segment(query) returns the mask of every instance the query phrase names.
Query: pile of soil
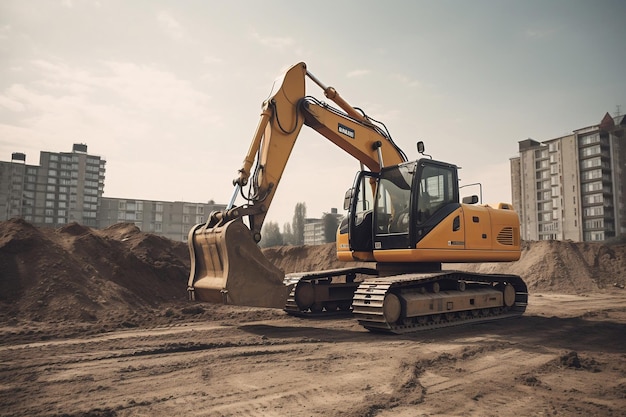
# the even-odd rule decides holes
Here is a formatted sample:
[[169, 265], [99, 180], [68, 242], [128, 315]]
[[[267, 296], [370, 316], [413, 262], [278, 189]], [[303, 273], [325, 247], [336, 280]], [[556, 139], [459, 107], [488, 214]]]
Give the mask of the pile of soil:
[[[170, 305], [188, 306], [186, 289], [189, 270], [189, 256], [186, 244], [141, 231], [132, 224], [122, 223], [98, 230], [72, 223], [58, 229], [38, 228], [20, 219], [0, 222], [0, 323], [18, 319], [51, 322], [68, 320], [94, 322], [105, 321], [113, 315], [133, 316], [141, 313], [146, 318]], [[552, 291], [571, 294], [599, 291], [613, 286], [622, 288], [626, 282], [626, 244], [579, 243], [556, 241], [525, 242], [521, 259], [510, 263], [466, 264], [446, 265], [447, 269], [460, 269], [489, 273], [508, 273], [523, 276], [531, 292]], [[334, 243], [316, 246], [279, 247], [264, 249], [266, 257], [286, 273], [346, 267], [345, 263], [336, 260]], [[166, 316], [175, 314], [168, 307]]]
[[513, 274], [521, 276], [527, 284], [530, 292], [557, 292], [571, 294], [582, 294], [606, 289], [612, 287], [623, 288], [626, 283], [626, 244], [610, 244], [590, 242], [555, 241], [532, 241], [523, 243], [521, 258], [517, 262], [446, 265], [454, 268], [468, 271], [484, 273], [498, 273]]
[[181, 242], [176, 242], [153, 234], [143, 233], [133, 224], [120, 223], [100, 231], [73, 223], [57, 229], [35, 227], [21, 219], [14, 219], [0, 223], [0, 313], [2, 317], [40, 321], [73, 320], [95, 321], [100, 316], [114, 311], [128, 313], [147, 311], [163, 303], [186, 299], [186, 283], [189, 271], [189, 258], [187, 246]]

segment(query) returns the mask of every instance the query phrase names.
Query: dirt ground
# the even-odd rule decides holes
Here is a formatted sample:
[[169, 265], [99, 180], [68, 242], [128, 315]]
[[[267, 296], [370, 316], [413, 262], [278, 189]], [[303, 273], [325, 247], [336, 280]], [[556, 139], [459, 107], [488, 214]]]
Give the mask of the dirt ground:
[[[0, 223], [0, 415], [5, 416], [381, 416], [626, 416], [626, 246], [563, 242], [526, 242], [521, 261], [505, 264], [455, 267], [489, 272], [514, 272], [525, 278], [530, 288], [529, 308], [522, 318], [396, 336], [369, 333], [348, 316], [319, 319], [292, 318], [280, 310], [186, 302], [188, 257], [186, 245], [140, 232], [132, 225], [122, 224], [98, 231], [74, 224], [58, 229], [38, 229], [18, 219]], [[286, 272], [335, 267], [331, 246], [268, 248], [265, 255]]]

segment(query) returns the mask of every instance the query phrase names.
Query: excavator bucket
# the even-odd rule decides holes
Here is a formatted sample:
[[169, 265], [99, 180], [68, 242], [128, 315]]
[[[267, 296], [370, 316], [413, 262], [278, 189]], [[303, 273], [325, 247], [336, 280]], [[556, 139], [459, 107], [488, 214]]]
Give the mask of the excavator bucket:
[[276, 308], [284, 308], [288, 295], [288, 288], [283, 283], [284, 273], [268, 261], [252, 237], [249, 229], [241, 220], [237, 219], [212, 227], [202, 224], [197, 225], [190, 230], [188, 237], [191, 265], [188, 287], [190, 299], [215, 303]]

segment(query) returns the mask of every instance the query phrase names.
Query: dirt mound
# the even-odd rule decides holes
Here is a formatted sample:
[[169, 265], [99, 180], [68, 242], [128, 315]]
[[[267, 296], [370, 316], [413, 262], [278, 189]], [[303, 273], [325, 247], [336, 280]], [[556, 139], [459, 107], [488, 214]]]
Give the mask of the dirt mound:
[[626, 244], [609, 245], [600, 243], [561, 241], [534, 241], [524, 242], [520, 261], [504, 263], [462, 264], [446, 264], [447, 268], [484, 273], [503, 273], [520, 275], [526, 282], [530, 292], [554, 291], [575, 294], [595, 291], [614, 286], [623, 288], [626, 283]]
[[[110, 319], [111, 315], [131, 317], [141, 313], [144, 321], [157, 314], [156, 309], [173, 314], [166, 303], [185, 302], [189, 265], [187, 244], [140, 231], [134, 224], [120, 223], [101, 230], [96, 230], [74, 223], [56, 229], [35, 227], [22, 220], [14, 219], [0, 223], [0, 322], [18, 319], [48, 322], [70, 320], [92, 322]], [[521, 259], [512, 263], [462, 264], [447, 264], [445, 269], [461, 269], [486, 273], [508, 273], [523, 276], [531, 292], [554, 291], [564, 293], [583, 293], [626, 284], [626, 244], [577, 243], [556, 241], [525, 242]], [[337, 268], [349, 266], [336, 260], [334, 244], [313, 246], [296, 246], [268, 248], [263, 251], [268, 260], [287, 273]], [[353, 267], [367, 264], [354, 262]]]
[[142, 232], [132, 224], [118, 224], [103, 230], [95, 230], [73, 223], [58, 229], [36, 228], [22, 220], [14, 219], [0, 223], [0, 306], [4, 315], [25, 319], [47, 321], [74, 319], [96, 321], [99, 316], [112, 310], [131, 312], [146, 309], [168, 301], [185, 299], [189, 265], [187, 249], [185, 244]]
[[348, 267], [352, 266], [371, 265], [371, 264], [355, 262], [351, 263], [342, 262], [337, 260], [336, 251], [336, 247], [334, 243], [311, 246], [284, 246], [267, 248], [263, 250], [264, 255], [275, 265], [286, 273], [301, 272], [315, 270], [322, 270]]

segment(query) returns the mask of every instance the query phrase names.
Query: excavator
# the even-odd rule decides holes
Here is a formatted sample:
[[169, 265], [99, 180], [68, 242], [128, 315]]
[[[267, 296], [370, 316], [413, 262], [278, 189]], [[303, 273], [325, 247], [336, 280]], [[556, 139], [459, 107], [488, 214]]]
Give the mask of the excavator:
[[[351, 106], [334, 88], [325, 85], [301, 62], [287, 69], [275, 82], [269, 97], [263, 103], [260, 119], [242, 166], [233, 182], [233, 195], [225, 210], [211, 212], [205, 223], [197, 224], [189, 231], [188, 242], [191, 264], [188, 286], [189, 299], [198, 301], [248, 306], [279, 308], [294, 316], [316, 316], [351, 312], [361, 326], [370, 331], [400, 334], [435, 328], [520, 316], [526, 309], [528, 297], [527, 287], [521, 276], [506, 274], [484, 274], [442, 269], [442, 263], [507, 262], [518, 260], [521, 254], [519, 217], [510, 204], [501, 203], [496, 207], [480, 204], [476, 194], [460, 199], [457, 165], [435, 160], [426, 154], [423, 142], [416, 143], [420, 159], [411, 162], [392, 139], [385, 125], [367, 115], [362, 109]], [[344, 209], [349, 212], [338, 227], [336, 242], [338, 260], [352, 263], [345, 268], [285, 274], [266, 259], [259, 247], [262, 226], [297, 138], [304, 124], [356, 159], [361, 168], [344, 198]], [[321, 88], [325, 97], [339, 108], [306, 94], [307, 78]], [[246, 203], [234, 205], [240, 196]]]

